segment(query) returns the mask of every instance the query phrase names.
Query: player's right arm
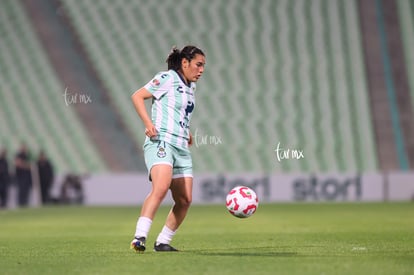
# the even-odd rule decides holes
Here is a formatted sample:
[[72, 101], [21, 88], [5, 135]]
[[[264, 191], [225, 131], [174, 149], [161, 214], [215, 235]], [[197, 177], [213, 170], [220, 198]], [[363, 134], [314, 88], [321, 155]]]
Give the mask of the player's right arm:
[[144, 124], [146, 129], [145, 133], [149, 138], [154, 137], [158, 135], [157, 131], [150, 117], [149, 116], [145, 106], [144, 100], [147, 99], [151, 98], [154, 96], [144, 87], [142, 87], [134, 93], [131, 97], [134, 107]]

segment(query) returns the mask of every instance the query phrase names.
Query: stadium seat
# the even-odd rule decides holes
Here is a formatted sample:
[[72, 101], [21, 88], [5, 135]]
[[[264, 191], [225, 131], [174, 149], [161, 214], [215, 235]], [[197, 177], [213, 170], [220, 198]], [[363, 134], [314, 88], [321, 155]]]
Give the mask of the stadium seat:
[[407, 65], [407, 69], [411, 95], [413, 110], [414, 108], [414, 54], [413, 50], [414, 40], [414, 3], [409, 0], [399, 0], [398, 5], [400, 18], [400, 22], [402, 33], [404, 48], [404, 52]]

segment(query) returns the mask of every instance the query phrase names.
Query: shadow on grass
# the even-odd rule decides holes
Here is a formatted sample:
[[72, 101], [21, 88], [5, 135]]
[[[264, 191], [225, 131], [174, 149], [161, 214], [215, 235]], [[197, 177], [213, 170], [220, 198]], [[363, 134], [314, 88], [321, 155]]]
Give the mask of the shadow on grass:
[[208, 256], [217, 256], [248, 257], [252, 257], [256, 256], [261, 257], [292, 257], [297, 256], [297, 252], [290, 252], [274, 251], [276, 247], [251, 247], [247, 248], [240, 248], [236, 250], [234, 249], [217, 249], [195, 250], [186, 250], [185, 253], [189, 253], [197, 255]]

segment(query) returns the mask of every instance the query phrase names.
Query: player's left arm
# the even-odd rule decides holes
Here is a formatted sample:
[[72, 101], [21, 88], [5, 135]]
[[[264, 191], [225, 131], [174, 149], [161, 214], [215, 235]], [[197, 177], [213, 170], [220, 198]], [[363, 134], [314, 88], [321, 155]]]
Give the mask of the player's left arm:
[[192, 146], [193, 142], [193, 137], [191, 133], [191, 131], [189, 132], [189, 136], [188, 145], [191, 146]]

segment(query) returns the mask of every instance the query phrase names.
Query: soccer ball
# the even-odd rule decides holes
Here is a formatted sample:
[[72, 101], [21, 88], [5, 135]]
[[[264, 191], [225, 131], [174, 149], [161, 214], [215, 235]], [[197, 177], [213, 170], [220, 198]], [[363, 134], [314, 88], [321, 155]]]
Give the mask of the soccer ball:
[[226, 196], [226, 206], [229, 212], [234, 216], [240, 218], [245, 218], [249, 217], [254, 214], [257, 209], [258, 205], [258, 198], [255, 192], [251, 188], [244, 186], [237, 186], [232, 189]]

